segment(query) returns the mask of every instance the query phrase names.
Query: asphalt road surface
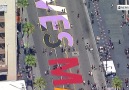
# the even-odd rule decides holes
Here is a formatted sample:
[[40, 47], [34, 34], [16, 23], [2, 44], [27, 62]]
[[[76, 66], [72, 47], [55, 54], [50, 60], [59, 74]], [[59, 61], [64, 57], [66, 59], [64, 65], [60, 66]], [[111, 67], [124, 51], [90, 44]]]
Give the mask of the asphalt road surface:
[[[96, 83], [97, 85], [97, 87], [101, 88], [101, 84], [104, 83], [105, 83], [101, 72], [99, 69], [98, 71], [99, 63], [95, 58], [96, 55], [93, 44], [93, 39], [91, 35], [91, 31], [90, 31], [88, 26], [90, 22], [88, 21], [87, 20], [85, 16], [86, 15], [84, 7], [84, 2], [83, 4], [82, 0], [56, 0], [56, 5], [65, 6], [67, 9], [67, 14], [70, 22], [73, 26], [74, 27], [70, 30], [66, 32], [68, 32], [73, 36], [74, 40], [74, 44], [75, 50], [79, 52], [78, 60], [79, 58], [79, 66], [76, 67], [71, 69], [72, 74], [73, 73], [76, 73], [79, 68], [80, 74], [82, 74], [84, 80], [87, 82], [87, 80], [90, 80], [92, 84]], [[39, 22], [38, 17], [43, 16], [49, 16], [55, 14], [57, 14], [53, 11], [48, 12], [45, 10], [37, 9], [33, 0], [29, 0], [29, 7], [27, 8], [28, 12], [29, 20], [34, 26], [35, 24], [35, 31], [33, 34], [33, 38], [35, 46], [37, 53], [37, 57], [41, 74], [41, 76], [45, 78], [47, 82], [47, 85], [45, 90], [53, 90], [52, 79], [59, 78], [61, 77], [54, 77], [50, 74], [46, 76], [44, 72], [47, 70], [51, 69], [50, 68], [48, 64], [48, 60], [58, 58], [65, 58], [66, 56], [70, 57], [74, 57], [72, 55], [72, 48], [70, 48], [71, 50], [70, 52], [66, 51], [66, 53], [62, 53], [61, 51], [61, 47], [58, 47], [54, 49], [51, 48], [46, 46], [43, 41], [43, 37], [46, 32], [47, 31], [42, 31], [40, 27], [36, 24]], [[51, 36], [51, 42], [56, 41], [57, 36], [59, 32], [58, 31], [54, 32], [53, 32], [51, 23], [47, 23], [47, 29], [48, 27], [47, 34], [48, 32]], [[70, 88], [74, 90], [78, 90], [80, 88], [84, 88], [84, 90], [90, 90], [90, 86], [81, 84], [77, 84], [75, 85], [70, 85]], [[91, 70], [91, 66], [92, 64], [96, 65], [97, 68], [98, 69], [93, 71], [93, 77], [88, 74]], [[85, 49], [85, 42], [88, 42], [93, 49], [93, 51], [91, 52]], [[69, 47], [67, 44], [67, 40], [64, 40], [65, 44], [63, 44], [61, 45], [68, 48]], [[47, 53], [43, 53], [43, 48], [45, 48], [47, 49]], [[49, 55], [49, 52], [52, 51], [52, 55]], [[79, 40], [79, 42], [77, 46], [76, 41]], [[77, 16], [79, 13], [80, 17], [78, 19]], [[67, 31], [63, 29], [62, 29], [62, 31]], [[64, 87], [67, 88], [66, 84]], [[84, 40], [81, 38], [84, 37]], [[93, 63], [96, 62], [98, 63]], [[62, 87], [64, 86], [59, 86]]]

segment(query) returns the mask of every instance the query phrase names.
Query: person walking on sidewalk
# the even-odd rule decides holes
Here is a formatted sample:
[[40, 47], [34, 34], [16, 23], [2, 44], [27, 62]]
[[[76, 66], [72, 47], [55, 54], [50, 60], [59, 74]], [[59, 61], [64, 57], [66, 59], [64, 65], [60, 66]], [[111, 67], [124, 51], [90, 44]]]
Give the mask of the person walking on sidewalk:
[[108, 30], [108, 34], [110, 34], [110, 30]]
[[27, 18], [25, 16], [25, 22], [27, 22]]
[[111, 8], [113, 8], [114, 4], [113, 6], [113, 2], [111, 5]]
[[90, 81], [88, 79], [87, 84], [90, 85]]
[[119, 39], [119, 44], [121, 44], [121, 41]]
[[86, 83], [84, 79], [83, 82], [84, 86]]
[[117, 68], [119, 68], [120, 64], [118, 62], [117, 64]]
[[45, 72], [45, 75], [48, 75], [49, 73], [49, 71], [47, 69]]
[[79, 16], [81, 15], [77, 14], [77, 18], [79, 18]]
[[22, 8], [22, 15], [23, 13], [23, 6]]
[[129, 69], [129, 64], [127, 64], [127, 69]]
[[92, 65], [91, 67], [93, 71], [94, 67], [94, 66]]
[[73, 26], [71, 23], [70, 25], [71, 29]]
[[98, 9], [96, 12], [96, 15], [99, 15]]
[[77, 39], [76, 43], [78, 46], [79, 41]]
[[79, 73], [79, 69], [77, 69], [77, 75]]
[[50, 57], [52, 55], [52, 51], [50, 51], [49, 54]]

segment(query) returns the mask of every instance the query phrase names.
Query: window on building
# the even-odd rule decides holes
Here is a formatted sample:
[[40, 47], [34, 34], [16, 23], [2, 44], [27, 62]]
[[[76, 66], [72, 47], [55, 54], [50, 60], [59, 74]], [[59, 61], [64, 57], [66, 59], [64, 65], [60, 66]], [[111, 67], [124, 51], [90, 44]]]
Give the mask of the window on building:
[[0, 22], [0, 27], [3, 28], [5, 27], [5, 23], [4, 22]]
[[0, 48], [5, 49], [5, 45], [6, 44], [2, 43], [0, 44]]
[[0, 75], [0, 81], [3, 81], [7, 80], [7, 75]]
[[4, 16], [4, 11], [2, 11], [1, 13], [0, 11], [0, 16]]

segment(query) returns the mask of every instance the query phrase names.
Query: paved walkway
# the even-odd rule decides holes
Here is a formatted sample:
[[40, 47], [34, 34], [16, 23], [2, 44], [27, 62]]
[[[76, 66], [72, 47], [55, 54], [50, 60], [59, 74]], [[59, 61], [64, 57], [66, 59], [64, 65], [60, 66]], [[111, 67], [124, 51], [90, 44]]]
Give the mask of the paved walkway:
[[[78, 1], [79, 0], [74, 1], [70, 0], [70, 2], [68, 1], [60, 1], [62, 2], [66, 2], [69, 7], [67, 7], [70, 13], [69, 14], [74, 27], [72, 28], [77, 30], [74, 30], [72, 35], [74, 35], [75, 42], [78, 38], [79, 40], [79, 45], [75, 45], [75, 46], [79, 52], [79, 57], [81, 69], [81, 73], [83, 74], [84, 80], [86, 80], [86, 82], [89, 78], [93, 84], [94, 82], [94, 81], [92, 77], [88, 75], [88, 71], [91, 70], [91, 66], [94, 62], [94, 64], [97, 62], [96, 66], [98, 67], [98, 61], [96, 61], [95, 56], [89, 55], [89, 59], [88, 56], [88, 54], [91, 54], [85, 50], [85, 46], [84, 41], [83, 42], [81, 37], [79, 36], [84, 34], [86, 39], [91, 42], [91, 37], [87, 34], [92, 34], [88, 32], [89, 28], [87, 28], [87, 26], [89, 22], [86, 23], [85, 17], [84, 10], [82, 12], [82, 8], [84, 9], [82, 5], [83, 5], [82, 0]], [[53, 90], [48, 88], [53, 88], [53, 85], [51, 85], [51, 75], [45, 76], [44, 75], [44, 70], [47, 70], [48, 68], [48, 60], [52, 58], [56, 58], [63, 57], [62, 54], [61, 49], [59, 48], [55, 49], [59, 52], [57, 52], [57, 57], [55, 57], [55, 53], [54, 53], [50, 56], [46, 55], [42, 53], [42, 48], [43, 48], [47, 47], [42, 43], [42, 36], [44, 35], [44, 31], [40, 31], [38, 26], [36, 31], [33, 35], [34, 41], [37, 45], [35, 46], [37, 50], [38, 55], [37, 53], [40, 68], [40, 72], [42, 72], [42, 76], [44, 76], [47, 81], [48, 81], [49, 85], [48, 84], [46, 90]], [[38, 20], [37, 19], [37, 15], [34, 14], [40, 13], [40, 15], [44, 15], [45, 11], [40, 12], [42, 11], [38, 9], [37, 10], [36, 12], [35, 8], [34, 3], [30, 0], [30, 5], [28, 11], [30, 15], [29, 14], [30, 22], [31, 20], [33, 24], [37, 25]], [[100, 84], [98, 84], [100, 86], [102, 80], [101, 77], [103, 75], [96, 70], [97, 75], [93, 75], [96, 80], [97, 80], [96, 84], [100, 79]], [[81, 87], [82, 89], [83, 87], [87, 90], [90, 90], [89, 86], [83, 85], [81, 85], [83, 84], [75, 86], [77, 87], [76, 90], [77, 90]], [[76, 14], [79, 13], [80, 13], [81, 16], [78, 20]], [[71, 10], [74, 10], [75, 13], [73, 14], [71, 14]], [[76, 74], [76, 69], [78, 68], [73, 69], [73, 70]], [[49, 52], [49, 48], [47, 48], [47, 53]], [[69, 56], [71, 56], [71, 52], [70, 51]], [[31, 12], [31, 10], [32, 9], [35, 11]], [[93, 59], [94, 57], [94, 61], [90, 61]], [[72, 7], [70, 7], [71, 5], [72, 5]], [[49, 13], [54, 13], [52, 12], [51, 12]], [[41, 64], [43, 63], [44, 65]], [[68, 4], [72, 4], [70, 5]], [[51, 33], [53, 33], [52, 31]], [[71, 88], [73, 88], [72, 86]], [[93, 72], [94, 74], [94, 71]]]
[[[71, 2], [73, 1], [68, 2], [66, 8], [67, 6], [67, 12], [72, 12], [73, 10], [73, 13], [68, 13], [68, 17], [72, 16], [73, 17], [69, 18], [71, 24], [72, 23], [74, 27], [71, 29], [75, 30], [70, 32], [74, 36], [74, 40], [79, 40], [79, 44], [74, 46], [79, 52], [80, 68], [80, 69], [82, 72], [82, 73], [84, 80], [85, 80], [89, 79], [93, 84], [95, 80], [96, 85], [97, 83], [97, 87], [99, 87], [100, 89], [103, 82], [105, 86], [105, 82], [104, 77], [101, 71], [97, 70], [93, 70], [92, 73], [93, 71], [93, 77], [95, 77], [91, 79], [91, 77], [87, 76], [88, 71], [91, 70], [90, 66], [95, 65], [98, 69], [100, 64], [98, 60], [95, 59], [98, 58], [96, 54], [98, 54], [95, 51], [96, 46], [95, 46], [96, 44], [92, 42], [95, 42], [93, 38], [94, 38], [92, 31], [92, 28], [91, 30], [90, 25], [87, 18], [89, 17], [87, 17], [87, 13], [86, 10], [88, 9], [84, 9], [83, 5], [85, 4], [81, 1]], [[85, 42], [84, 44], [85, 38], [86, 40], [91, 46], [92, 48], [92, 45], [94, 49], [93, 53], [91, 53], [85, 50]], [[80, 18], [78, 19], [76, 16], [78, 12], [80, 14]], [[84, 40], [81, 40], [83, 39], [79, 36], [83, 36], [84, 38]], [[68, 7], [70, 6], [72, 5], [72, 7]], [[77, 5], [78, 7], [75, 6]]]
[[[24, 62], [25, 59], [24, 48], [21, 48], [22, 47], [20, 46], [24, 44], [24, 46], [26, 42], [27, 43], [26, 35], [23, 36], [23, 32], [19, 32], [18, 37], [20, 48], [19, 48], [20, 52], [19, 59], [19, 68], [18, 66], [19, 70], [17, 71], [22, 71], [23, 69], [24, 67], [25, 69], [25, 60]], [[36, 67], [33, 67], [33, 71], [32, 71], [35, 78], [38, 77], [42, 76], [40, 74], [38, 62], [36, 62]], [[31, 34], [28, 39], [30, 40], [28, 40], [29, 42], [28, 41], [29, 47], [33, 47], [34, 45], [33, 38]], [[29, 22], [27, 11], [28, 10], [24, 9], [23, 14], [24, 15], [21, 14], [23, 18], [23, 24], [25, 21], [24, 20], [26, 17]], [[22, 74], [22, 78], [19, 79], [24, 79], [27, 83], [27, 74], [23, 72], [21, 72]], [[27, 86], [27, 88], [28, 90], [32, 90], [32, 87], [31, 86]], [[35, 55], [36, 60], [37, 58], [35, 53]], [[39, 89], [34, 89], [37, 90]]]
[[[95, 9], [98, 10], [99, 14], [99, 20], [102, 20], [102, 23], [99, 25], [103, 26], [103, 31], [104, 29], [103, 36], [102, 35], [101, 40], [104, 40], [104, 35], [107, 38], [109, 36], [110, 37], [112, 42], [113, 42], [114, 48], [114, 50], [110, 50], [110, 55], [112, 60], [113, 59], [115, 66], [116, 66], [117, 74], [123, 81], [124, 84], [124, 79], [128, 77], [129, 77], [129, 73], [126, 67], [126, 65], [128, 62], [127, 56], [124, 53], [124, 49], [128, 47], [129, 43], [129, 33], [128, 29], [129, 27], [125, 25], [122, 28], [120, 27], [122, 22], [126, 20], [122, 19], [122, 13], [121, 11], [117, 11], [116, 8], [116, 4], [117, 6], [118, 2], [114, 0], [115, 1], [109, 0], [99, 0], [99, 2], [94, 2], [94, 5], [91, 1], [91, 7], [89, 8], [89, 12], [93, 11], [94, 13]], [[96, 19], [94, 25], [93, 23], [94, 34], [97, 36], [101, 36], [100, 31], [97, 30], [100, 28], [97, 22], [98, 22]], [[117, 68], [117, 63], [120, 63], [120, 68]], [[112, 3], [115, 6], [111, 7]], [[110, 31], [109, 35], [108, 34], [108, 30], [110, 30]], [[119, 44], [119, 39], [121, 42], [121, 44]], [[104, 43], [106, 43], [105, 41]], [[125, 85], [124, 86], [125, 88]]]

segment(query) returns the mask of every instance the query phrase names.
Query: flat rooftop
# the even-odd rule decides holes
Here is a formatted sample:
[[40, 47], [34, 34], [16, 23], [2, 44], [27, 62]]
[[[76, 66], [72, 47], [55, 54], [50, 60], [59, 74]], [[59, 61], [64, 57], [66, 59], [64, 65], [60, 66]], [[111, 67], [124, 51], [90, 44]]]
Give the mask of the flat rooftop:
[[24, 82], [24, 80], [20, 80], [18, 81], [4, 81], [0, 82], [0, 89], [3, 90], [26, 90], [25, 80]]

